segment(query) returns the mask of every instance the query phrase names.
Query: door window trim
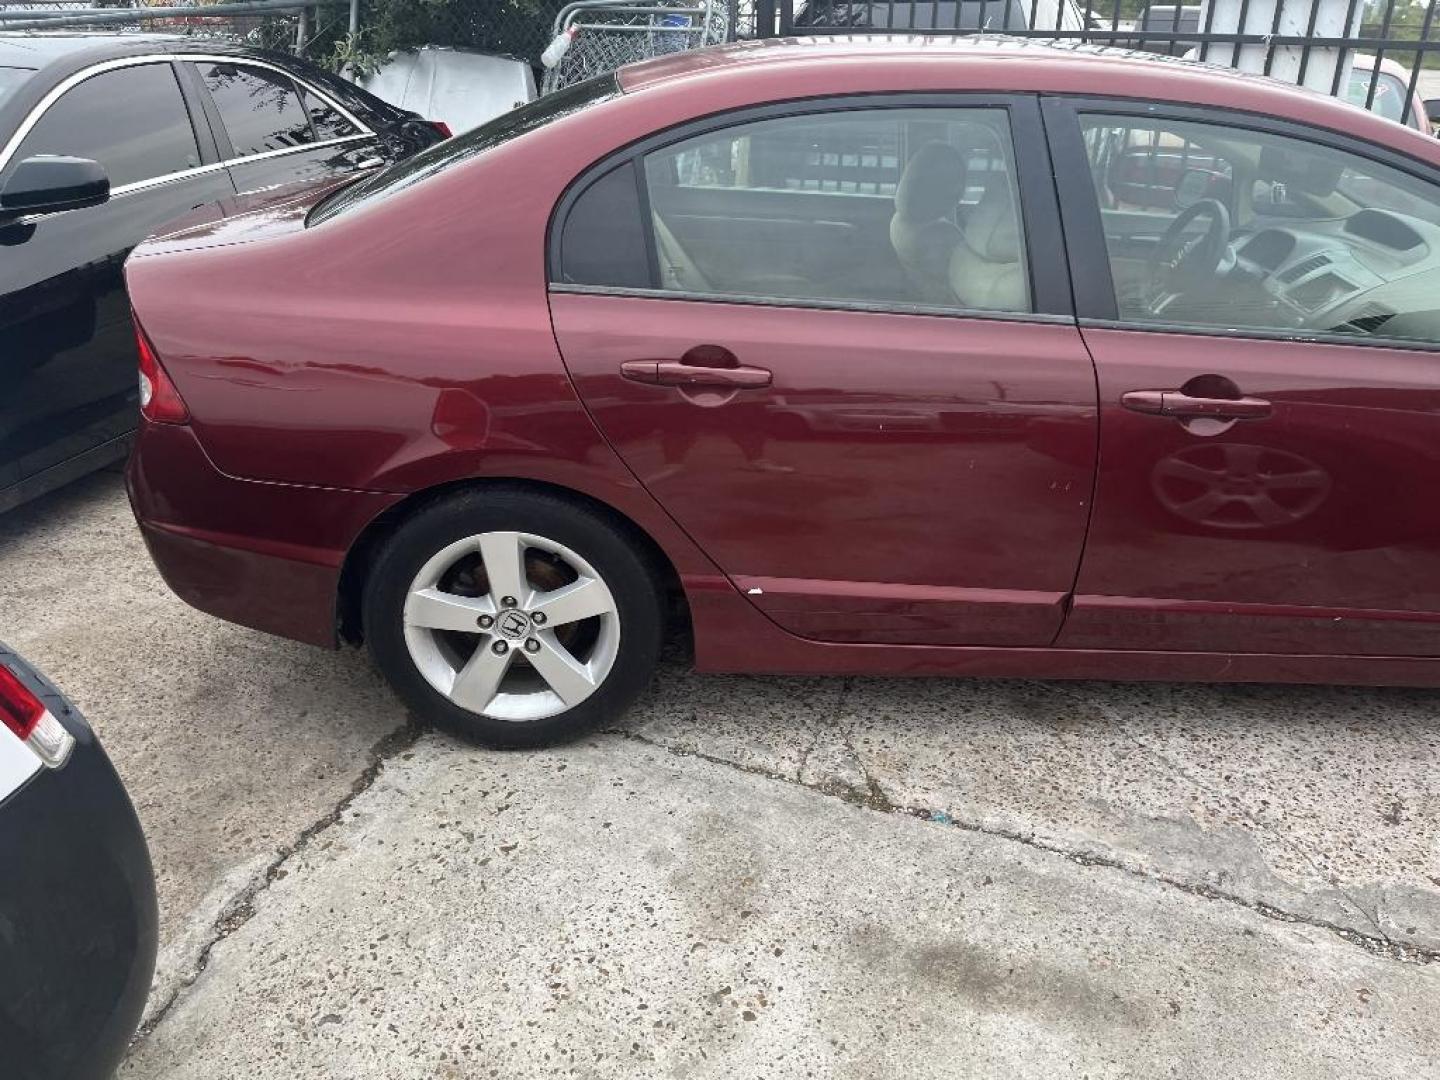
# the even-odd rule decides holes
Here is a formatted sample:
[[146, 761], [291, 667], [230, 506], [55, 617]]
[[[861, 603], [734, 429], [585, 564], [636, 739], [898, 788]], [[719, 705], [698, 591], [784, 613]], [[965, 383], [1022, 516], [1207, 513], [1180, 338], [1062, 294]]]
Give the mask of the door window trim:
[[[262, 60], [218, 54], [188, 53], [147, 54], [108, 60], [91, 65], [66, 77], [42, 97], [21, 122], [0, 151], [0, 174], [6, 169], [25, 138], [48, 110], [67, 92], [88, 79], [106, 72], [133, 66], [161, 63], [169, 65], [177, 82], [177, 88], [189, 111], [189, 101], [185, 94], [183, 71], [176, 65], [198, 62], [209, 62], [256, 66], [276, 72], [311, 91], [359, 129], [359, 134], [239, 157], [225, 158], [189, 169], [164, 174], [111, 189], [110, 198], [121, 197], [135, 191], [223, 169], [227, 166], [374, 138], [376, 133], [339, 103], [283, 68]], [[196, 117], [189, 118], [199, 140]], [[207, 123], [214, 124], [207, 114]]]
[[[824, 96], [747, 106], [683, 122], [619, 148], [586, 167], [569, 182], [551, 214], [546, 237], [547, 289], [557, 293], [578, 293], [660, 299], [901, 314], [917, 314], [1011, 322], [1074, 322], [1068, 259], [1036, 260], [1034, 236], [1055, 236], [1065, 246], [1038, 94], [953, 91], [949, 92], [893, 92]], [[1033, 312], [1016, 312], [861, 301], [782, 297], [757, 297], [719, 293], [691, 293], [668, 289], [586, 285], [559, 281], [561, 243], [567, 216], [590, 184], [614, 169], [631, 164], [637, 185], [652, 275], [657, 282], [654, 231], [647, 219], [649, 200], [643, 165], [644, 156], [701, 135], [753, 122], [784, 117], [904, 108], [1003, 109], [1007, 116]]]
[[1141, 122], [1153, 119], [1217, 125], [1292, 138], [1334, 149], [1403, 172], [1434, 187], [1440, 194], [1440, 168], [1419, 158], [1327, 128], [1242, 109], [1148, 102], [1139, 99], [1086, 95], [1043, 95], [1040, 104], [1057, 176], [1078, 177], [1073, 183], [1056, 185], [1074, 289], [1076, 318], [1081, 327], [1148, 333], [1183, 334], [1241, 340], [1288, 341], [1300, 343], [1431, 352], [1440, 351], [1440, 343], [1415, 339], [1263, 328], [1234, 328], [1192, 323], [1138, 322], [1120, 318], [1098, 197], [1080, 123], [1081, 114], [1111, 116]]

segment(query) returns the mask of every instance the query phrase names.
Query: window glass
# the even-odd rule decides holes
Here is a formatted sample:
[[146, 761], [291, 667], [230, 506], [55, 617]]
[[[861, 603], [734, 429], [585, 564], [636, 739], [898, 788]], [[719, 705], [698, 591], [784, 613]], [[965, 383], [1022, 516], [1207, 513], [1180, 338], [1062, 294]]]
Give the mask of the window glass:
[[648, 155], [644, 163], [661, 287], [682, 292], [1020, 312], [1031, 310], [1007, 116], [1003, 110], [968, 107], [859, 110], [761, 120], [701, 135]]
[[225, 63], [200, 63], [196, 66], [218, 109], [236, 156], [240, 157], [304, 145], [315, 141], [308, 117], [293, 82], [286, 76], [266, 69]]
[[33, 69], [0, 66], [0, 106], [34, 74]]
[[644, 227], [634, 166], [628, 161], [595, 180], [579, 195], [566, 216], [562, 232], [559, 281], [618, 287], [648, 287], [652, 285]]
[[1081, 117], [1121, 319], [1129, 322], [1417, 340], [1440, 343], [1440, 188], [1405, 172], [1354, 154], [1301, 139], [1217, 124], [1093, 115]]
[[1376, 84], [1371, 110], [1386, 118], [1397, 121], [1401, 119], [1407, 95], [1407, 86], [1396, 76], [1388, 72], [1376, 72], [1373, 68], [1368, 71], [1357, 68], [1352, 70], [1346, 88], [1346, 100], [1363, 108], [1370, 93], [1371, 82]]
[[40, 118], [20, 146], [12, 161], [38, 155], [67, 155], [93, 159], [105, 167], [112, 189], [195, 167], [201, 163], [194, 132], [171, 66], [163, 63], [125, 67], [101, 73], [84, 80], [61, 96]]
[[303, 101], [318, 139], [323, 141], [343, 138], [361, 134], [360, 130], [331, 106], [307, 88], [301, 87]]

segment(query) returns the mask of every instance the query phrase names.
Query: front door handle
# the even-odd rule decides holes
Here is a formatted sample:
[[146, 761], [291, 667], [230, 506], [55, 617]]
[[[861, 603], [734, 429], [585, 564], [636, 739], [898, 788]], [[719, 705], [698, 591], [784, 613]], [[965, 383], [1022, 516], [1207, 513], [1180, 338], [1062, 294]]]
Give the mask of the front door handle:
[[1123, 406], [1137, 412], [1181, 418], [1209, 418], [1223, 420], [1260, 419], [1272, 415], [1272, 404], [1267, 400], [1251, 397], [1224, 398], [1193, 396], [1181, 390], [1141, 390], [1124, 393], [1120, 399]]
[[767, 387], [772, 384], [772, 372], [763, 368], [748, 366], [706, 366], [671, 360], [653, 361], [634, 360], [621, 363], [621, 375], [629, 380], [658, 385], [695, 388], [752, 389]]

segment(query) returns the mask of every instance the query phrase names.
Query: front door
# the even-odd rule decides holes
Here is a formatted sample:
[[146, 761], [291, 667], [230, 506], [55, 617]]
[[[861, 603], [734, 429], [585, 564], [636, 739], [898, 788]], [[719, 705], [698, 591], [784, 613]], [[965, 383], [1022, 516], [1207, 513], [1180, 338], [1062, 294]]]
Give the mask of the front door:
[[562, 224], [550, 304], [560, 347], [582, 397], [603, 432], [637, 477], [757, 606], [787, 630], [817, 639], [851, 642], [1044, 645], [1059, 631], [1086, 529], [1093, 470], [1095, 417], [1093, 370], [1068, 310], [1068, 283], [1032, 266], [1025, 236], [1058, 236], [1052, 187], [1024, 181], [1048, 175], [1041, 138], [1026, 139], [1018, 162], [1012, 130], [1038, 133], [1034, 105], [1026, 101], [874, 108], [867, 109], [727, 119], [616, 164], [576, 198]]
[[138, 420], [134, 335], [120, 267], [133, 245], [193, 207], [234, 193], [224, 171], [189, 172], [205, 163], [171, 64], [160, 60], [103, 71], [75, 85], [48, 108], [15, 151], [0, 178], [28, 156], [62, 154], [94, 159], [105, 167], [111, 183], [111, 200], [98, 206], [16, 221], [0, 228], [0, 438], [0, 458], [14, 470], [13, 479], [40, 483], [51, 469], [82, 469], [89, 454], [114, 454], [115, 445], [133, 430]]
[[[1061, 157], [1067, 146], [1086, 156], [1067, 175], [1083, 179], [1068, 192], [1067, 230], [1074, 259], [1093, 236], [1088, 265], [1109, 268], [1108, 294], [1081, 298], [1083, 333], [1100, 375], [1101, 443], [1095, 514], [1071, 614], [1059, 643], [1075, 647], [1326, 654], [1440, 655], [1440, 506], [1431, 489], [1440, 459], [1440, 191], [1413, 162], [1403, 171], [1342, 140], [1295, 138], [1251, 118], [1118, 113], [1114, 104], [1056, 105], [1049, 118]], [[1135, 185], [1147, 149], [1169, 164], [1169, 184]]]

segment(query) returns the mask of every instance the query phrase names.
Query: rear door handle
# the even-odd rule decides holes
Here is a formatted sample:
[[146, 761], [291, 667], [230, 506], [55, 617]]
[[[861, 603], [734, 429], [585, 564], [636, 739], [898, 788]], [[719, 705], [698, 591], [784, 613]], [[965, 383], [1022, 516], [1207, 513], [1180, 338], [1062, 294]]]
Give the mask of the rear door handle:
[[772, 382], [772, 372], [763, 368], [748, 366], [721, 367], [696, 365], [673, 360], [651, 361], [634, 360], [621, 363], [621, 372], [624, 378], [634, 381], [666, 386], [703, 388], [752, 389], [770, 386]]
[[1187, 418], [1205, 417], [1224, 420], [1243, 419], [1259, 419], [1271, 416], [1272, 406], [1269, 401], [1253, 397], [1221, 398], [1192, 396], [1180, 390], [1142, 390], [1128, 392], [1122, 395], [1121, 402], [1124, 407], [1142, 413]]

